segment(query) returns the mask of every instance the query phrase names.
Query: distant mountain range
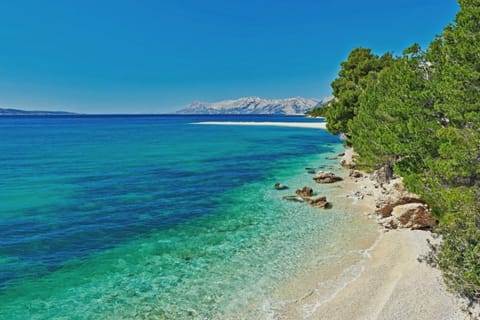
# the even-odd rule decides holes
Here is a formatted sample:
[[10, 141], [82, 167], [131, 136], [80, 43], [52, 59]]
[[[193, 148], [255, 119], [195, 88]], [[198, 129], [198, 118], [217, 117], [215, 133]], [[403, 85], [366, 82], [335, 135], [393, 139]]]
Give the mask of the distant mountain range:
[[75, 113], [59, 111], [30, 111], [15, 109], [10, 109], [0, 108], [0, 116], [13, 116], [32, 115], [36, 115], [40, 116], [49, 115], [74, 115]]
[[234, 100], [228, 100], [212, 103], [195, 102], [182, 109], [177, 111], [178, 114], [267, 114], [290, 115], [302, 115], [306, 112], [331, 100], [331, 97], [320, 100], [316, 99], [310, 99], [298, 97], [285, 99], [264, 99], [257, 97], [246, 97]]
[[[264, 99], [257, 97], [246, 97], [234, 100], [227, 100], [211, 103], [195, 102], [182, 109], [178, 110], [176, 114], [229, 114], [233, 115], [237, 114], [261, 114], [284, 115], [303, 115], [308, 111], [316, 107], [320, 107], [332, 100], [332, 97], [327, 97], [323, 99], [311, 99], [298, 97], [283, 99]], [[30, 111], [18, 109], [6, 108], [0, 108], [0, 116], [37, 116], [60, 115], [76, 115], [77, 113], [61, 111]]]

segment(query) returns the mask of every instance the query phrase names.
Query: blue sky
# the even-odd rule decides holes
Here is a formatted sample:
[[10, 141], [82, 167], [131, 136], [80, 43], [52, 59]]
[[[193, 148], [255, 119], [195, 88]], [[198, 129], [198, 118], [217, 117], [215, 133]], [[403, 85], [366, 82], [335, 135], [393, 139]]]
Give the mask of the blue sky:
[[340, 62], [345, 59], [352, 48], [360, 46], [372, 48], [378, 54], [388, 51], [399, 53], [415, 41], [425, 46], [453, 19], [458, 8], [456, 0], [338, 0], [334, 1], [310, 0], [262, 0], [222, 1], [218, 0], [96, 1], [41, 1], [0, 1], [0, 107], [16, 107], [26, 109], [64, 110], [88, 113], [161, 113], [174, 111], [193, 101], [214, 101], [245, 96], [259, 96], [269, 98], [282, 98], [294, 96], [321, 98], [330, 94], [330, 83], [338, 72]]

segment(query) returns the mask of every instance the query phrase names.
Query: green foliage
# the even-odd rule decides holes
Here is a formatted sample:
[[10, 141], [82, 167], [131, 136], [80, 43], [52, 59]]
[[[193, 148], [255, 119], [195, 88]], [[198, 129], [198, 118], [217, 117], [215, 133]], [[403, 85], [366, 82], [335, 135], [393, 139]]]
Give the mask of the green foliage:
[[439, 231], [443, 236], [443, 241], [434, 256], [444, 274], [444, 278], [449, 288], [472, 300], [480, 301], [480, 130], [480, 45], [480, 0], [460, 0], [461, 11], [456, 16], [455, 24], [447, 26], [442, 34], [430, 46], [429, 57], [435, 66], [435, 72], [432, 79], [432, 89], [438, 98], [434, 107], [440, 118], [441, 128], [435, 132], [435, 137], [438, 141], [438, 157], [432, 158], [428, 163], [428, 179], [424, 179], [425, 186], [430, 189], [427, 193], [437, 211], [445, 216]]
[[426, 157], [430, 156], [431, 151], [435, 143], [431, 137], [433, 132], [438, 128], [432, 106], [433, 98], [426, 89], [427, 83], [424, 70], [418, 66], [424, 63], [424, 57], [419, 52], [419, 47], [415, 45], [408, 49], [403, 57], [395, 59], [390, 66], [383, 69], [379, 74], [376, 80], [371, 82], [360, 98], [360, 105], [356, 115], [349, 123], [349, 130], [352, 135], [352, 144], [361, 156], [361, 161], [373, 167], [390, 166], [396, 165], [405, 174], [416, 172], [422, 167]]
[[312, 117], [326, 117], [326, 113], [328, 109], [329, 105], [330, 104], [328, 104], [318, 107], [316, 107], [313, 109], [305, 113], [308, 115]]
[[443, 235], [443, 242], [438, 246], [433, 248], [436, 250], [430, 255], [430, 259], [438, 265], [443, 272], [445, 281], [451, 290], [455, 292], [459, 292], [464, 296], [472, 300], [480, 301], [480, 231], [480, 209], [477, 203], [477, 207], [464, 208], [460, 213], [451, 216], [447, 223], [446, 221], [438, 231]]
[[473, 0], [464, 0], [459, 2], [462, 9], [457, 15], [455, 24], [447, 26], [441, 36], [432, 43], [429, 57], [436, 66], [436, 76], [435, 87], [440, 98], [435, 108], [448, 120], [450, 125], [458, 127], [472, 127], [479, 128], [480, 122], [478, 115], [479, 110], [480, 70], [480, 19], [480, 2]]
[[324, 112], [327, 118], [327, 128], [334, 133], [344, 132], [359, 155], [360, 165], [374, 168], [387, 167], [392, 168], [404, 178], [405, 187], [425, 198], [441, 222], [439, 231], [443, 236], [443, 242], [432, 256], [440, 267], [450, 288], [469, 298], [480, 301], [480, 88], [480, 0], [459, 0], [461, 10], [457, 15], [454, 23], [447, 26], [441, 35], [437, 36], [425, 53], [417, 44], [406, 49], [402, 56], [394, 58], [389, 54], [380, 57], [373, 55], [369, 49], [359, 48], [353, 50], [346, 61], [342, 63], [338, 78], [332, 84], [335, 99]]
[[327, 126], [328, 130], [336, 134], [342, 132], [349, 136], [348, 123], [355, 116], [359, 103], [359, 98], [362, 93], [370, 82], [376, 78], [376, 74], [386, 66], [390, 64], [393, 60], [391, 54], [386, 54], [380, 57], [371, 53], [371, 49], [361, 48], [355, 48], [349, 55], [346, 61], [342, 62], [338, 78], [334, 80], [331, 84], [335, 98], [331, 103], [325, 114], [328, 119]]

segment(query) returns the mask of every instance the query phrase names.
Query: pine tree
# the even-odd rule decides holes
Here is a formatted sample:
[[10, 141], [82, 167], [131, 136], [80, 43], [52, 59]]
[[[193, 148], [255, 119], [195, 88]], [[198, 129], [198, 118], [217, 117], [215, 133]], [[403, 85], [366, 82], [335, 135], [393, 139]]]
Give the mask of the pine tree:
[[346, 61], [341, 63], [341, 68], [338, 78], [334, 80], [331, 84], [335, 98], [331, 103], [326, 113], [328, 119], [327, 126], [328, 130], [336, 134], [343, 133], [349, 136], [348, 123], [355, 115], [359, 105], [359, 98], [367, 86], [369, 82], [375, 79], [377, 73], [392, 62], [391, 54], [386, 54], [381, 57], [373, 54], [370, 49], [362, 48], [355, 48], [349, 55]]

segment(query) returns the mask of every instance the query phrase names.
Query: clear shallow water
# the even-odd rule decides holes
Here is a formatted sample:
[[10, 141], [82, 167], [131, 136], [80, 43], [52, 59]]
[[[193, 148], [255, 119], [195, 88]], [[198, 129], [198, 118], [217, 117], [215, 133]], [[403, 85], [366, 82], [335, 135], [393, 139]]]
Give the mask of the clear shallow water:
[[[206, 126], [190, 124], [199, 121], [319, 121], [295, 117], [229, 116], [146, 116], [126, 117], [107, 117], [0, 118], [0, 319], [50, 319], [59, 318], [116, 319], [122, 318], [203, 319], [265, 318], [271, 311], [263, 308], [279, 284], [349, 242], [344, 232], [371, 232], [368, 225], [352, 225], [353, 215], [341, 207], [326, 211], [283, 201], [281, 197], [308, 183], [321, 193], [323, 187], [313, 184], [304, 167], [335, 166], [337, 161], [324, 158], [341, 151], [341, 141], [322, 130], [313, 129], [270, 127]], [[278, 192], [271, 187], [278, 181], [290, 185], [291, 190]]]

